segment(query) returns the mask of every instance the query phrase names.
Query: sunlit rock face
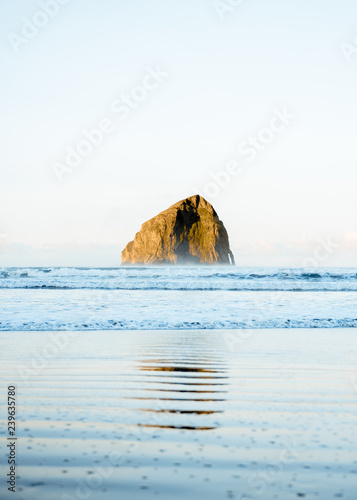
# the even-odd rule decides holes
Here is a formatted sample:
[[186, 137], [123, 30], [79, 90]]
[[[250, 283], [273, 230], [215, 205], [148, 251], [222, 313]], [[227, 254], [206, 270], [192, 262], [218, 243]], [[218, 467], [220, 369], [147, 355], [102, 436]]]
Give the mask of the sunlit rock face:
[[195, 195], [178, 202], [148, 221], [142, 224], [140, 231], [136, 234], [134, 240], [128, 243], [121, 255], [123, 265], [175, 264], [179, 265], [218, 264], [234, 265], [234, 258], [229, 246], [228, 235], [223, 223], [219, 218], [212, 205], [199, 195]]

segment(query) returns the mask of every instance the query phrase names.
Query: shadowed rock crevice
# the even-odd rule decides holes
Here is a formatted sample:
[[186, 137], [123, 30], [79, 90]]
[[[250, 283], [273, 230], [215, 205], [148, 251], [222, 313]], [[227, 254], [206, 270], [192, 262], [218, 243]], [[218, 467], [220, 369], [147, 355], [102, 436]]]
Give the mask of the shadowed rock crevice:
[[188, 264], [192, 265], [203, 264], [234, 264], [234, 258], [229, 246], [228, 234], [212, 205], [199, 195], [195, 195], [175, 204], [143, 224], [140, 231], [136, 235], [133, 241], [129, 242], [122, 253], [122, 264]]

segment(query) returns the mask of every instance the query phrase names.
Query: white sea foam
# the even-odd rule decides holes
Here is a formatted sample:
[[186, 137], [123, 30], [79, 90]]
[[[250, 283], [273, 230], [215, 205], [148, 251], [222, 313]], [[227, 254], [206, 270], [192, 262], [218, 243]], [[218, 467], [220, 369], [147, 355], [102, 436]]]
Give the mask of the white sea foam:
[[275, 268], [245, 268], [226, 266], [214, 267], [210, 266], [194, 267], [165, 267], [153, 266], [151, 267], [89, 268], [0, 268], [0, 288], [22, 288], [27, 289], [36, 288], [135, 290], [233, 290], [242, 291], [247, 290], [264, 291], [357, 291], [357, 270], [341, 268], [313, 270], [309, 269]]
[[[216, 272], [219, 276], [216, 281], [211, 270], [204, 273], [211, 272], [211, 277], [202, 278], [203, 271], [196, 272], [202, 277], [193, 276], [193, 281], [201, 279], [203, 284], [207, 281], [211, 282], [211, 289], [182, 289], [183, 283], [192, 284], [186, 274], [195, 272], [174, 270], [185, 274], [186, 278], [170, 278], [165, 281], [177, 284], [181, 280], [180, 289], [153, 288], [113, 289], [99, 287], [100, 280], [96, 277], [98, 288], [49, 288], [49, 280], [45, 279], [47, 288], [0, 288], [0, 330], [6, 331], [17, 330], [76, 330], [195, 329], [286, 328], [316, 328], [357, 327], [357, 295], [355, 291], [294, 291], [290, 289], [278, 288], [278, 278], [268, 278], [276, 283], [276, 289], [269, 291], [253, 290], [257, 283], [265, 278], [251, 278], [252, 289], [232, 290], [231, 285], [228, 290], [214, 288], [216, 282], [223, 282], [222, 271]], [[152, 283], [165, 280], [162, 275], [163, 271], [155, 271], [160, 278], [154, 278], [154, 270], [142, 269], [141, 273], [151, 274]], [[88, 278], [76, 278], [76, 283], [84, 286]], [[310, 280], [299, 278], [302, 283], [307, 284]], [[108, 274], [118, 271], [95, 271]], [[228, 278], [229, 283], [234, 282], [234, 278]], [[88, 274], [94, 274], [93, 270], [88, 270]], [[74, 274], [84, 272], [75, 270]], [[138, 273], [131, 270], [135, 275], [135, 280]], [[68, 273], [65, 279], [69, 282]], [[132, 283], [128, 277], [127, 282]]]

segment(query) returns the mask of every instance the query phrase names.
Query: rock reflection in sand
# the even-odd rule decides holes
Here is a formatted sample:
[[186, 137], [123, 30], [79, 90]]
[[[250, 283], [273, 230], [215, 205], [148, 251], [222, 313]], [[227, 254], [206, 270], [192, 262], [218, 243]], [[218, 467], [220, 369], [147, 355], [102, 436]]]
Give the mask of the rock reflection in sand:
[[[215, 403], [227, 401], [221, 395], [228, 392], [223, 388], [227, 384], [228, 376], [223, 362], [217, 363], [217, 360], [204, 362], [192, 359], [189, 363], [176, 358], [171, 360], [159, 358], [160, 359], [145, 359], [139, 365], [139, 370], [146, 373], [146, 380], [147, 388], [143, 382], [142, 390], [149, 393], [141, 396], [134, 395], [127, 398], [131, 399], [155, 402], [157, 407], [147, 407], [139, 408], [139, 411], [160, 415], [160, 414], [182, 416], [181, 421], [163, 423], [155, 419], [155, 423], [139, 423], [139, 427], [155, 427], [159, 429], [212, 430], [218, 425], [203, 425], [198, 417], [224, 413]], [[150, 386], [152, 382], [159, 374], [151, 372], [161, 372], [164, 378], [155, 389]], [[206, 408], [198, 408], [195, 403], [204, 403]], [[168, 402], [174, 402], [174, 407], [167, 407]], [[157, 394], [155, 398], [150, 395], [154, 390]], [[166, 387], [161, 387], [162, 383], [166, 383]], [[188, 403], [191, 408], [186, 408]], [[220, 368], [215, 368], [218, 364]], [[167, 385], [172, 385], [168, 389]], [[185, 388], [180, 387], [185, 384]], [[217, 394], [217, 399], [213, 396]]]

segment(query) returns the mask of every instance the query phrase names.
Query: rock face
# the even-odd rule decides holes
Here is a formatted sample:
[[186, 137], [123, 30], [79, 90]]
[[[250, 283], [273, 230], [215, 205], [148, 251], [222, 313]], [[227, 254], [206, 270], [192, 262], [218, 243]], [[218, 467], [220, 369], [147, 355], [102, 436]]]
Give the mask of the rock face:
[[200, 264], [234, 264], [234, 258], [229, 246], [228, 234], [212, 205], [199, 195], [195, 195], [173, 205], [153, 218], [142, 224], [140, 231], [136, 235], [134, 240], [128, 243], [121, 256], [123, 265], [143, 264], [147, 265], [154, 264], [189, 264], [193, 265]]

